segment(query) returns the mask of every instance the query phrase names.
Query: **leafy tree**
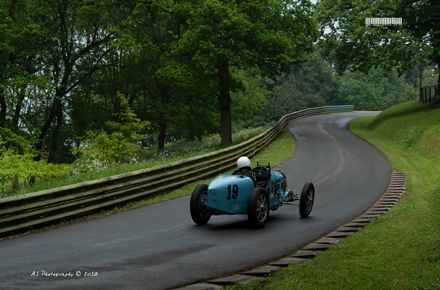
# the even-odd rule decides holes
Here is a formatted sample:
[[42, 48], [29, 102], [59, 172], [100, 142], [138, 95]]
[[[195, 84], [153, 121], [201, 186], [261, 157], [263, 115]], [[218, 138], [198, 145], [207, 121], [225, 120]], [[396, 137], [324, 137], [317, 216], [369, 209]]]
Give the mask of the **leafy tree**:
[[9, 179], [11, 181], [14, 193], [19, 190], [18, 182], [19, 178], [48, 178], [46, 177], [57, 175], [55, 169], [49, 164], [47, 164], [43, 161], [34, 161], [33, 158], [39, 155], [39, 152], [32, 148], [32, 141], [22, 136], [20, 136], [8, 129], [0, 127], [0, 177], [2, 178], [2, 182], [0, 182], [0, 188], [4, 191], [4, 181]]
[[121, 95], [119, 95], [122, 108], [121, 112], [116, 114], [118, 121], [106, 121], [107, 131], [103, 130], [97, 133], [93, 131], [86, 131], [84, 137], [80, 138], [83, 142], [84, 146], [78, 149], [82, 159], [95, 159], [104, 161], [110, 164], [116, 164], [126, 161], [137, 146], [131, 143], [140, 139], [143, 137], [139, 133], [148, 128], [150, 123], [146, 121], [141, 121], [132, 110], [129, 106], [127, 100]]
[[184, 90], [180, 92], [180, 99], [178, 103], [178, 114], [176, 114], [175, 121], [173, 125], [174, 128], [183, 132], [188, 141], [193, 141], [196, 137], [198, 141], [202, 141], [203, 136], [218, 133], [220, 125], [219, 123], [218, 100], [216, 96], [216, 88], [217, 83], [208, 77], [212, 73], [208, 70], [203, 70], [192, 69], [192, 77], [188, 81], [187, 85]]
[[[32, 2], [25, 0], [6, 0], [0, 2], [0, 39], [2, 39], [2, 43], [0, 47], [0, 126], [6, 127], [11, 129], [15, 132], [19, 132], [20, 120], [26, 105], [26, 97], [29, 93], [30, 87], [35, 91], [36, 87], [44, 86], [44, 81], [42, 77], [36, 74], [40, 68], [38, 57], [42, 49], [48, 45], [50, 41], [44, 36], [45, 32], [42, 26], [33, 17], [34, 13], [29, 7]], [[28, 131], [35, 131], [28, 119]]]
[[139, 116], [152, 122], [152, 130], [159, 132], [158, 141], [158, 149], [163, 151], [168, 128], [178, 127], [182, 122], [181, 116], [186, 114], [182, 112], [181, 108], [187, 108], [192, 95], [187, 93], [193, 89], [192, 85], [194, 74], [187, 66], [184, 57], [176, 51], [176, 44], [179, 39], [179, 23], [171, 12], [173, 1], [138, 1], [133, 13], [117, 31], [118, 39], [118, 47], [132, 51], [135, 61], [124, 68], [131, 71], [133, 77], [139, 85], [140, 98], [135, 102], [138, 108]]
[[234, 127], [234, 131], [252, 125], [248, 123], [249, 118], [255, 115], [261, 114], [263, 106], [267, 101], [269, 93], [258, 70], [250, 70], [246, 71], [235, 67], [231, 67], [231, 77], [235, 80], [237, 88], [233, 91], [231, 91], [231, 114]]
[[310, 83], [306, 82], [303, 78], [299, 77], [292, 73], [286, 76], [274, 87], [268, 101], [263, 110], [267, 120], [278, 121], [283, 116], [289, 113], [305, 109], [310, 107], [323, 106], [325, 103], [323, 98], [316, 94]]
[[352, 72], [348, 71], [340, 78], [341, 82], [338, 93], [341, 104], [353, 104], [356, 110], [366, 110], [381, 111], [401, 102], [409, 101], [405, 91], [405, 84], [403, 76], [399, 78], [395, 69], [385, 77], [383, 75], [384, 73], [382, 69], [371, 69], [368, 75], [361, 72]]
[[259, 1], [254, 0], [240, 1], [180, 1], [175, 7], [178, 17], [183, 24], [179, 46], [183, 53], [190, 56], [193, 62], [202, 67], [213, 66], [216, 70], [216, 74], [212, 76], [218, 79], [218, 97], [220, 109], [221, 137], [221, 144], [232, 144], [231, 123], [231, 96], [230, 91], [234, 89], [234, 83], [231, 74], [231, 67], [242, 68], [252, 66], [258, 67], [264, 76], [274, 77], [287, 69], [293, 64], [299, 64], [307, 60], [307, 54], [312, 51], [312, 43], [316, 38], [316, 25], [311, 14], [311, 4], [307, 1], [277, 1], [273, 0]]
[[48, 109], [39, 131], [38, 142], [36, 146], [37, 150], [43, 150], [45, 136], [52, 130], [51, 137], [57, 140], [64, 117], [65, 97], [73, 90], [102, 67], [102, 59], [109, 51], [109, 43], [114, 38], [113, 33], [106, 29], [113, 23], [109, 19], [109, 11], [115, 5], [115, 1], [97, 2], [84, 0], [78, 1], [71, 0], [63, 1], [52, 0], [48, 1], [31, 1], [30, 9], [34, 9], [34, 15], [35, 21], [44, 27], [45, 35], [49, 35], [52, 42], [41, 53], [39, 61], [44, 64], [40, 73], [44, 74], [52, 81], [55, 92], [52, 99], [47, 103]]
[[[315, 51], [309, 59], [300, 67], [294, 65], [291, 69], [291, 73], [304, 82], [309, 83], [317, 99], [325, 100], [325, 103], [329, 105], [336, 104], [337, 100], [337, 92], [339, 85], [339, 81], [338, 77], [335, 73], [335, 71], [330, 62], [321, 56], [321, 51], [316, 43], [315, 46]], [[319, 103], [322, 104], [321, 100]]]
[[[320, 27], [323, 39], [324, 54], [336, 63], [338, 73], [342, 74], [349, 65], [351, 71], [360, 71], [367, 73], [373, 68], [382, 68], [387, 72], [391, 72], [392, 68], [396, 68], [400, 76], [406, 71], [416, 67], [422, 67], [431, 64], [440, 69], [440, 2], [435, 0], [418, 1], [412, 0], [401, 0], [385, 1], [381, 0], [367, 1], [348, 1], [320, 0], [318, 4], [317, 14], [320, 22]], [[366, 18], [376, 18], [378, 17], [391, 17], [402, 18], [402, 25], [380, 26], [366, 26]]]

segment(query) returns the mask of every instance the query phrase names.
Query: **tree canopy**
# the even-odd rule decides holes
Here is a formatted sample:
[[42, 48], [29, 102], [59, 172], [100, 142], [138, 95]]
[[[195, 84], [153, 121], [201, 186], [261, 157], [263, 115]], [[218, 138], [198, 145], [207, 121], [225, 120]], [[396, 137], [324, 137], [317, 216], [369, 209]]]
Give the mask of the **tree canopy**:
[[202, 67], [212, 66], [217, 70], [214, 76], [218, 82], [218, 98], [220, 107], [222, 144], [232, 144], [231, 123], [231, 100], [230, 91], [234, 89], [234, 80], [231, 75], [231, 67], [235, 66], [240, 68], [257, 67], [264, 76], [274, 77], [289, 69], [292, 64], [300, 64], [307, 60], [307, 55], [312, 52], [312, 45], [317, 37], [316, 25], [311, 12], [311, 5], [309, 1], [275, 1], [271, 0], [261, 1], [254, 0], [242, 1], [181, 1], [175, 8], [181, 19], [183, 33], [179, 46], [183, 54], [188, 55], [193, 62]]
[[[382, 68], [389, 73], [395, 67], [400, 75], [415, 67], [419, 68], [434, 64], [438, 69], [440, 65], [440, 2], [435, 0], [425, 0], [421, 1], [409, 0], [398, 0], [386, 1], [382, 0], [366, 1], [350, 1], [322, 0], [318, 2], [317, 14], [320, 24], [320, 29], [323, 40], [324, 55], [334, 61], [338, 71], [341, 75], [348, 66], [351, 71], [360, 71], [367, 73], [373, 68]], [[402, 18], [402, 25], [366, 26], [366, 18], [393, 18]]]
[[[200, 140], [211, 134], [220, 134], [223, 145], [231, 144], [233, 129], [267, 124], [290, 112], [312, 106], [353, 103], [360, 108], [380, 109], [417, 95], [418, 75], [414, 68], [422, 66], [438, 69], [439, 57], [439, 9], [436, 1], [349, 1], [321, 0], [316, 7], [308, 1], [244, 0], [142, 0], [130, 1], [108, 0], [3, 0], [0, 4], [0, 126], [24, 140], [34, 140], [27, 145], [34, 151], [26, 156], [49, 163], [71, 163], [79, 156], [72, 153], [74, 146], [78, 153], [100, 135], [110, 144], [124, 144], [119, 148], [128, 149], [126, 136], [117, 140], [118, 131], [109, 124], [119, 124], [120, 128], [137, 123], [123, 118], [128, 107], [139, 122], [148, 122], [149, 126], [137, 126], [137, 137], [157, 142], [159, 151], [164, 149], [166, 140], [176, 136], [190, 140]], [[365, 26], [366, 17], [403, 17], [403, 26]], [[2, 158], [11, 153], [10, 143], [3, 141]], [[347, 69], [370, 74], [347, 73], [339, 78], [334, 72], [344, 73]], [[316, 50], [320, 27], [322, 48]], [[426, 70], [426, 79], [438, 76]], [[125, 159], [125, 155], [114, 157], [117, 161]], [[406, 71], [405, 80], [397, 76]], [[14, 152], [24, 156], [24, 149]], [[379, 76], [388, 71], [388, 77]]]

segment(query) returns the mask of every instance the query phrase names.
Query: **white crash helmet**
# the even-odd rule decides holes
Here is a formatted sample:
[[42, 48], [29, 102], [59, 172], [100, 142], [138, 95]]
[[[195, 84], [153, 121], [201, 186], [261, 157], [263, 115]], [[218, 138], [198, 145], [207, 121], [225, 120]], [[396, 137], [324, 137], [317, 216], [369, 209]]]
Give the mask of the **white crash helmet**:
[[241, 157], [237, 160], [237, 165], [238, 169], [245, 167], [251, 167], [251, 162], [248, 157], [243, 156]]

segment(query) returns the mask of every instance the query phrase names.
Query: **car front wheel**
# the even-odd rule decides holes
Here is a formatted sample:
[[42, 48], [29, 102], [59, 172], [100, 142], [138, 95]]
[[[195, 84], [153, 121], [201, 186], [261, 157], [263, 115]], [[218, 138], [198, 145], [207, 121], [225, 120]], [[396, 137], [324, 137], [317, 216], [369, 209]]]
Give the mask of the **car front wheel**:
[[201, 184], [196, 186], [191, 196], [190, 205], [190, 210], [191, 216], [194, 222], [199, 225], [203, 225], [207, 223], [211, 217], [211, 213], [207, 210], [208, 198], [208, 186], [205, 184]]

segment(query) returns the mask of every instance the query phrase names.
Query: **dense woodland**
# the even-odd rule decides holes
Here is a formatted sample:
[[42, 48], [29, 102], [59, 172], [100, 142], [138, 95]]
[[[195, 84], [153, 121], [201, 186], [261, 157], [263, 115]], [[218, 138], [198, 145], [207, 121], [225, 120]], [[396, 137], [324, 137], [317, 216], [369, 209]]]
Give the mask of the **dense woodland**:
[[[3, 164], [7, 155], [11, 165], [13, 153], [50, 163], [70, 163], [80, 156], [80, 149], [97, 141], [126, 140], [145, 146], [155, 145], [161, 151], [168, 139], [200, 140], [212, 134], [220, 134], [222, 145], [232, 144], [231, 134], [235, 130], [264, 125], [277, 120], [284, 114], [314, 106], [353, 104], [356, 110], [382, 110], [401, 102], [418, 98], [419, 68], [423, 68], [423, 84], [435, 84], [440, 57], [439, 6], [431, 1], [392, 1], [394, 7], [375, 0], [370, 6], [360, 5], [362, 1], [340, 2], [324, 0], [315, 5], [307, 1], [249, 1], [95, 0], [1, 0], [0, 7], [0, 128]], [[365, 27], [365, 17], [396, 17], [404, 15], [403, 27]]]

